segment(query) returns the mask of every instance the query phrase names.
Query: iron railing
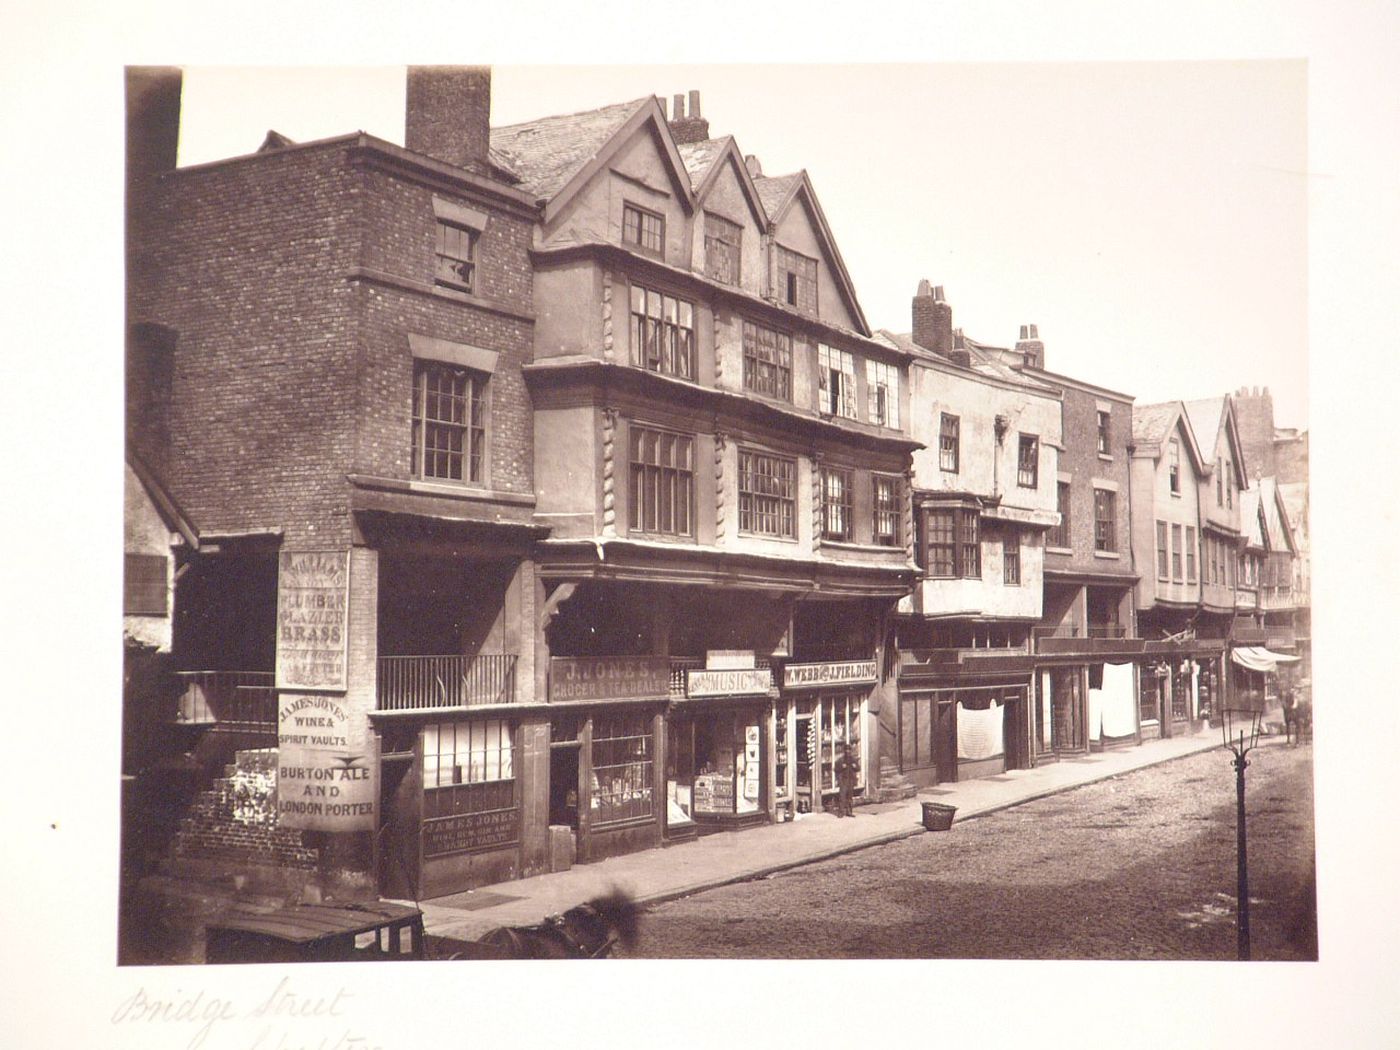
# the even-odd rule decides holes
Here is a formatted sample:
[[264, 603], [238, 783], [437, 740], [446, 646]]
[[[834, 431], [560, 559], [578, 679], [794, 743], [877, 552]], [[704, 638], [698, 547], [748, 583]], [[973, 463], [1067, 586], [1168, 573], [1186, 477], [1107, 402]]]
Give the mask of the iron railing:
[[277, 732], [277, 705], [273, 672], [233, 671], [183, 671], [177, 673], [184, 687], [177, 701], [175, 720], [179, 724], [206, 725], [219, 732]]
[[475, 656], [457, 655], [433, 656], [388, 656], [378, 658], [377, 705], [380, 710], [407, 710], [442, 707], [449, 708], [514, 702], [517, 654], [480, 654]]

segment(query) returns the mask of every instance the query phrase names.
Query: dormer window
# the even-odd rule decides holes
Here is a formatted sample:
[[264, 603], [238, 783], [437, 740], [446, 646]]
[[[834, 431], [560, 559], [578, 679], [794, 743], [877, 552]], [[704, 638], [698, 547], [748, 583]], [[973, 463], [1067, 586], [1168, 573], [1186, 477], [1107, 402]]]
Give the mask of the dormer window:
[[817, 291], [817, 260], [780, 246], [775, 246], [776, 266], [776, 293], [780, 300], [802, 313], [815, 316], [818, 312]]
[[742, 227], [722, 217], [706, 212], [704, 218], [705, 273], [708, 277], [727, 285], [736, 286], [740, 283], [741, 265]]
[[644, 209], [628, 202], [623, 209], [622, 239], [624, 244], [632, 246], [650, 254], [661, 255], [663, 250], [664, 236], [664, 216]]

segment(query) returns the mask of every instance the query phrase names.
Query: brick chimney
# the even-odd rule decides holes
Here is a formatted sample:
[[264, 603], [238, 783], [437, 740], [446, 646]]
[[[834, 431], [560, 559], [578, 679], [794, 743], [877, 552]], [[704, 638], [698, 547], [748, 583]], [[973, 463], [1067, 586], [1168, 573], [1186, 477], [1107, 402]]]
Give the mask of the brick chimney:
[[491, 175], [488, 158], [491, 93], [491, 67], [451, 66], [409, 66], [407, 74], [405, 140], [406, 148], [482, 175]]
[[1253, 479], [1274, 476], [1276, 472], [1274, 441], [1274, 416], [1272, 398], [1269, 389], [1266, 385], [1262, 389], [1243, 387], [1232, 396], [1237, 427], [1245, 455], [1246, 476]]
[[175, 169], [177, 161], [182, 89], [182, 71], [176, 67], [130, 66], [125, 69], [127, 174], [129, 183]]
[[709, 138], [709, 122], [701, 117], [700, 104], [700, 92], [692, 89], [689, 93], [689, 113], [685, 109], [683, 95], [677, 94], [673, 97], [673, 114], [669, 122], [670, 129], [674, 140], [678, 145], [703, 141]]
[[1023, 355], [1024, 366], [1030, 368], [1045, 369], [1044, 345], [1038, 334], [1038, 326], [1034, 324], [1025, 324], [1020, 326], [1019, 338], [1015, 345], [1015, 351]]
[[928, 279], [920, 280], [917, 292], [912, 301], [912, 338], [915, 343], [942, 356], [951, 356], [953, 346], [952, 309], [945, 300], [943, 286], [932, 287]]

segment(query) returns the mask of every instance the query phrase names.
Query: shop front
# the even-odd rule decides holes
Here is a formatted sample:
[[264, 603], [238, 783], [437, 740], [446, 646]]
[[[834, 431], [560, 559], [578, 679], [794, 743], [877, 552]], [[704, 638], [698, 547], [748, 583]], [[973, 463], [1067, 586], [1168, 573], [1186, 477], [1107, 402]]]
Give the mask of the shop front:
[[856, 772], [853, 794], [862, 795], [867, 789], [868, 750], [865, 746], [869, 695], [877, 680], [877, 664], [872, 660], [788, 664], [783, 670], [783, 690], [774, 707], [775, 809], [778, 819], [785, 820], [821, 810], [828, 803], [833, 803], [839, 794], [842, 760], [854, 763]]
[[[927, 667], [907, 661], [900, 670], [897, 728], [901, 773], [919, 786], [998, 775], [1008, 770], [1032, 767], [1033, 732], [1041, 742], [1053, 739], [1054, 706], [1032, 705], [1033, 679], [1029, 656], [967, 658], [962, 673], [950, 673], [951, 668]], [[1061, 710], [1063, 738], [1070, 739], [1083, 728], [1082, 702], [1075, 710]], [[1001, 664], [1001, 668], [980, 665]]]

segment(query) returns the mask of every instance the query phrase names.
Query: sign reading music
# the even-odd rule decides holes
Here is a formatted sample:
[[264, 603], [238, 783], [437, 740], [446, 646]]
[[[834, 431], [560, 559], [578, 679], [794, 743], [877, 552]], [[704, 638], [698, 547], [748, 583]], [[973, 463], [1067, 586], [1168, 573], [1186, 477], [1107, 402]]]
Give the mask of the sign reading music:
[[817, 688], [841, 685], [873, 684], [878, 680], [875, 660], [862, 661], [832, 662], [787, 665], [784, 670], [784, 684], [787, 689]]
[[667, 697], [669, 690], [669, 660], [665, 657], [624, 657], [568, 658], [557, 657], [550, 660], [549, 697], [551, 701], [571, 701]]
[[766, 693], [772, 688], [772, 675], [770, 667], [758, 668], [718, 670], [714, 669], [692, 670], [687, 671], [686, 695], [693, 698], [701, 697]]

